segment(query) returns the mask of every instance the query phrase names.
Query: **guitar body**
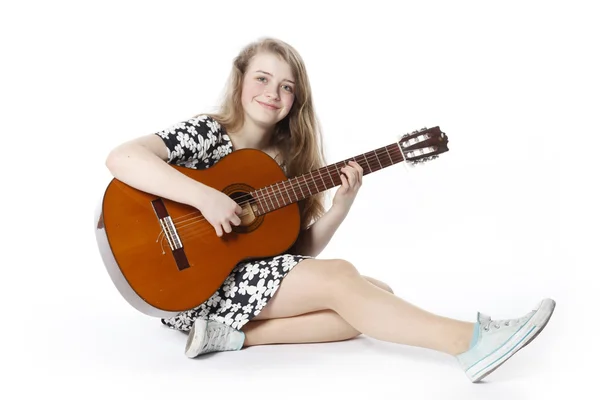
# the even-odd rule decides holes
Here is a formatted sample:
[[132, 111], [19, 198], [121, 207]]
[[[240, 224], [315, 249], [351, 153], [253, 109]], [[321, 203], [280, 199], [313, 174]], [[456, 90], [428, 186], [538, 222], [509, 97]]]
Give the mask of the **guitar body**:
[[[196, 208], [137, 190], [116, 179], [109, 183], [96, 216], [96, 238], [103, 261], [115, 285], [126, 300], [144, 314], [161, 317], [168, 317], [200, 305], [218, 289], [236, 265], [241, 261], [278, 255], [289, 249], [295, 242], [300, 231], [300, 213], [296, 202], [257, 217], [248, 200], [250, 192], [287, 179], [284, 172], [270, 156], [258, 150], [242, 149], [229, 154], [209, 169], [198, 170], [171, 165], [177, 170], [197, 181], [227, 194], [234, 199], [244, 198], [243, 207], [242, 225], [218, 238], [214, 229]], [[174, 251], [165, 233], [169, 230], [160, 222], [165, 213], [174, 224], [180, 248]]]

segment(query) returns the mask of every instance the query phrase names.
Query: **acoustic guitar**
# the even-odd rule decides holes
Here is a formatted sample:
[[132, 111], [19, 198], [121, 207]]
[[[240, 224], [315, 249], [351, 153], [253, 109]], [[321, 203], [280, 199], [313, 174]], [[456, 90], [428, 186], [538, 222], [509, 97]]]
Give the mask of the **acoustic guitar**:
[[320, 192], [341, 185], [340, 169], [352, 159], [363, 167], [363, 176], [402, 162], [412, 165], [432, 160], [448, 150], [448, 137], [437, 127], [419, 130], [402, 136], [400, 140], [391, 144], [289, 179], [279, 165], [268, 155], [259, 150], [241, 149], [230, 153], [210, 168], [199, 170], [170, 165], [187, 176], [226, 194], [242, 207], [241, 224], [233, 227], [233, 231], [218, 238], [214, 229], [196, 208], [135, 189], [116, 179], [111, 180], [96, 211], [96, 238], [102, 259], [113, 282], [121, 294], [134, 308], [147, 315], [166, 318], [198, 306], [210, 297], [221, 285], [236, 265], [241, 261], [278, 255], [291, 248], [300, 233], [300, 214], [297, 202]]

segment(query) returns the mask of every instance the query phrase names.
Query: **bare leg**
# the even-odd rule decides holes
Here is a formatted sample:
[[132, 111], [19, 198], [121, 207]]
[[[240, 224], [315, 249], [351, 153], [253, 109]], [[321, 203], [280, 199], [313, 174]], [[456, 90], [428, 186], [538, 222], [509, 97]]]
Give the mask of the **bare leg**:
[[460, 321], [437, 315], [419, 308], [403, 300], [389, 292], [373, 285], [361, 276], [351, 263], [341, 260], [320, 260], [312, 259], [303, 261], [293, 269], [283, 281], [275, 296], [256, 319], [288, 318], [317, 311], [330, 310], [334, 311], [357, 331], [379, 340], [427, 348], [454, 355], [467, 350], [474, 327], [473, 323]]
[[[330, 342], [348, 340], [361, 334], [334, 311], [330, 310], [323, 310], [292, 317], [261, 320], [253, 320], [245, 324], [242, 330], [245, 334], [244, 347], [269, 344]], [[392, 292], [391, 288], [384, 283], [369, 277], [363, 277], [368, 281], [385, 291]]]

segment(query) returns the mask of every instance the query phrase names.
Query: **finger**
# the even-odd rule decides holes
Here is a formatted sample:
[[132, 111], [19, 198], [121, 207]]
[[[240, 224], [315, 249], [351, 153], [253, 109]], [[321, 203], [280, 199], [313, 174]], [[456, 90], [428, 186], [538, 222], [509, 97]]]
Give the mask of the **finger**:
[[348, 165], [348, 167], [352, 170], [357, 172], [357, 173], [361, 171], [361, 168], [359, 164], [353, 161], [351, 161]]
[[354, 161], [349, 161], [348, 166], [359, 171], [361, 170], [361, 165]]
[[356, 180], [356, 178], [354, 169], [350, 167], [347, 171], [346, 173], [346, 177], [347, 176], [350, 188], [353, 188]]
[[215, 224], [213, 226], [218, 237], [221, 237], [223, 234], [222, 228], [220, 224]]
[[231, 220], [231, 221], [234, 225], [239, 226], [241, 224], [241, 220], [236, 214]]
[[354, 161], [351, 161], [352, 165], [362, 174], [363, 173], [363, 169], [360, 164]]
[[352, 168], [350, 166], [346, 165], [345, 166], [340, 169], [340, 170], [342, 173], [341, 175], [343, 176], [349, 181], [350, 172]]
[[231, 233], [232, 229], [228, 221], [226, 221], [222, 223], [223, 228], [226, 233]]
[[345, 190], [348, 189], [349, 185], [348, 181], [345, 175], [343, 174], [339, 175], [341, 176], [342, 186]]
[[356, 181], [360, 184], [362, 183], [363, 169], [357, 162], [352, 162], [354, 167], [354, 169], [357, 173], [357, 177]]
[[239, 205], [238, 204], [235, 210], [236, 214], [238, 214], [238, 215], [242, 213], [243, 210], [241, 206]]

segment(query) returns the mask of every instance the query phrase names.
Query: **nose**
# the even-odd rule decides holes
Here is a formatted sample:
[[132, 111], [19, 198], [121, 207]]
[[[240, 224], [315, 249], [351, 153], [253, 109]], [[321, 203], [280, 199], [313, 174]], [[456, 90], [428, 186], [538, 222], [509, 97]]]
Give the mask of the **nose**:
[[266, 88], [263, 93], [266, 97], [270, 99], [279, 100], [279, 94], [277, 90], [273, 90], [270, 88]]

